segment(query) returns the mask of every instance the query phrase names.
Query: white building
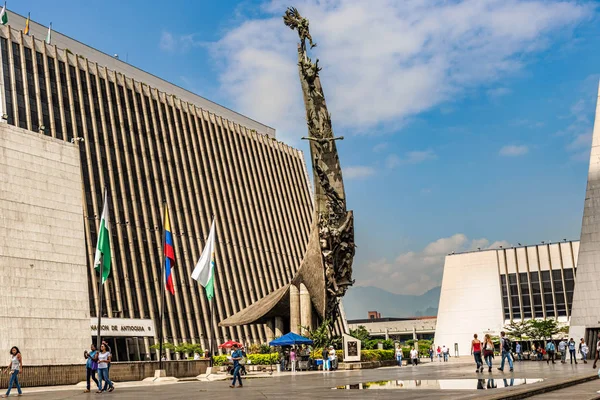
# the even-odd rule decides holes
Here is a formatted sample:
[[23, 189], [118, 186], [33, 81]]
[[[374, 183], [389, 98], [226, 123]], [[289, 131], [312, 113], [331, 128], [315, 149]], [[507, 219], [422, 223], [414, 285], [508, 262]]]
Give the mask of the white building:
[[556, 318], [564, 323], [568, 322], [572, 309], [579, 241], [565, 241], [560, 243], [544, 243], [536, 245], [487, 250], [448, 255], [445, 262], [434, 343], [455, 349], [458, 344], [458, 355], [470, 355], [470, 345], [474, 332], [481, 336], [486, 333], [498, 335], [505, 325], [513, 321], [535, 318]]

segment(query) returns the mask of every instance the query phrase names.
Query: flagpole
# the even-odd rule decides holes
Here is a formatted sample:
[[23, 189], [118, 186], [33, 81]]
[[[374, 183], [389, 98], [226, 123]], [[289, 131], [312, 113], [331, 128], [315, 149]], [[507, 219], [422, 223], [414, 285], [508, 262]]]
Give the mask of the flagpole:
[[162, 358], [163, 348], [163, 323], [165, 303], [165, 257], [164, 252], [166, 236], [165, 227], [165, 220], [167, 209], [167, 205], [165, 200], [163, 203], [163, 219], [162, 224], [163, 228], [162, 237], [162, 245], [160, 253], [161, 255], [161, 289], [160, 293], [161, 299], [160, 319], [159, 332], [159, 369], [162, 370], [163, 368], [163, 362]]
[[[100, 273], [98, 285], [99, 299], [97, 311], [97, 334], [96, 347], [98, 351], [100, 351], [101, 341], [101, 324], [102, 312], [103, 312], [102, 308], [103, 298], [103, 273], [104, 255], [102, 254], [100, 261], [100, 266], [99, 271]], [[103, 210], [108, 200], [107, 192], [107, 188], [105, 186], [104, 195], [104, 199]]]

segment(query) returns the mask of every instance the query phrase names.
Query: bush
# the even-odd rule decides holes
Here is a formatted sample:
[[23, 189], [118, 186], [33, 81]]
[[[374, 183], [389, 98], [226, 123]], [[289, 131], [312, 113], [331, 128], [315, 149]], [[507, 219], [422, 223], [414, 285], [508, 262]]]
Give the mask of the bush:
[[[279, 353], [271, 353], [269, 354], [248, 354], [248, 359], [252, 365], [266, 365], [277, 364], [279, 361]], [[221, 355], [213, 357], [213, 366], [219, 366], [226, 365], [228, 362], [226, 355]]]
[[361, 350], [361, 361], [376, 361], [395, 360], [395, 350]]

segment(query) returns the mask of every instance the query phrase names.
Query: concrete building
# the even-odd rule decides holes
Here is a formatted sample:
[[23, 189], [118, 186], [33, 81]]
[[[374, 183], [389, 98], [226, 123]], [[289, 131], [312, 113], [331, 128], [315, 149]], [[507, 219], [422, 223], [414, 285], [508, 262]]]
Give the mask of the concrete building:
[[348, 320], [348, 327], [352, 330], [356, 329], [360, 326], [364, 326], [371, 336], [403, 341], [411, 339], [424, 339], [431, 340], [434, 336], [436, 329], [437, 317], [398, 318], [388, 317], [370, 318], [372, 312], [369, 312], [369, 318], [365, 319]]
[[82, 198], [79, 153], [75, 145], [5, 124], [0, 124], [0, 286], [0, 348], [3, 355], [0, 359], [4, 365], [10, 348], [17, 345], [23, 352], [27, 365], [44, 364], [73, 363], [81, 358], [82, 350], [88, 347], [90, 342], [88, 279], [86, 269], [84, 226], [81, 210]]
[[570, 336], [577, 338], [585, 338], [589, 346], [592, 356], [595, 356], [596, 344], [600, 334], [600, 189], [600, 89], [597, 103], [591, 150], [587, 185], [581, 231], [581, 243], [577, 267], [578, 273], [578, 281], [573, 301], [573, 309], [570, 327]]
[[[60, 244], [73, 250], [70, 268], [74, 274], [86, 274], [84, 286], [88, 297], [72, 296], [69, 310], [88, 311], [86, 340], [79, 342], [80, 330], [57, 331], [48, 339], [69, 338], [69, 349], [90, 343], [95, 326], [98, 292], [93, 262], [104, 187], [108, 188], [110, 198], [112, 275], [104, 286], [103, 328], [117, 360], [157, 358], [149, 348], [157, 341], [161, 266], [161, 242], [163, 200], [170, 210], [176, 261], [174, 272], [175, 295], [167, 294], [163, 327], [166, 341], [198, 343], [207, 349], [210, 341], [222, 342], [231, 339], [247, 343], [264, 343], [290, 329], [289, 321], [273, 320], [243, 326], [221, 327], [217, 324], [288, 283], [297, 271], [304, 254], [312, 218], [313, 204], [303, 153], [275, 140], [274, 129], [187, 91], [55, 31], [50, 45], [36, 38], [44, 38], [48, 28], [31, 22], [31, 36], [23, 35], [24, 18], [9, 11], [9, 25], [0, 27], [0, 51], [2, 59], [0, 75], [0, 131], [14, 142], [28, 143], [34, 135], [43, 143], [51, 143], [38, 152], [58, 165], [38, 163], [28, 166], [28, 175], [54, 176], [68, 166], [70, 185], [61, 182], [37, 185], [40, 199], [58, 197], [65, 203], [52, 204], [50, 222], [68, 230], [63, 237], [55, 234], [45, 246], [53, 249]], [[216, 219], [217, 239], [214, 323], [208, 318], [209, 308], [203, 289], [189, 277], [206, 241], [213, 215]], [[0, 265], [14, 267], [18, 276], [26, 277], [27, 260], [14, 264], [9, 257], [21, 249], [12, 240], [0, 252]], [[13, 198], [0, 202], [0, 216], [17, 206], [17, 221], [42, 204], [16, 205]], [[9, 351], [7, 346], [26, 333], [20, 328], [8, 329], [3, 325], [0, 352]], [[22, 171], [10, 165], [0, 171], [0, 182], [14, 182]], [[10, 292], [11, 301], [20, 301], [32, 295], [29, 291]], [[20, 241], [36, 237], [33, 220]], [[61, 184], [71, 190], [69, 199], [56, 193]], [[73, 221], [65, 226], [61, 219], [68, 208]], [[74, 284], [67, 280], [57, 280], [57, 286]], [[56, 313], [67, 312], [56, 302]], [[79, 185], [81, 192], [71, 193]]]
[[535, 318], [555, 318], [566, 324], [574, 311], [572, 307], [579, 245], [579, 241], [566, 241], [558, 243], [544, 243], [536, 245], [487, 250], [448, 255], [445, 261], [434, 344], [444, 344], [455, 350], [457, 345], [459, 355], [470, 355], [470, 344], [474, 333], [498, 335], [505, 325], [513, 321], [525, 320]]

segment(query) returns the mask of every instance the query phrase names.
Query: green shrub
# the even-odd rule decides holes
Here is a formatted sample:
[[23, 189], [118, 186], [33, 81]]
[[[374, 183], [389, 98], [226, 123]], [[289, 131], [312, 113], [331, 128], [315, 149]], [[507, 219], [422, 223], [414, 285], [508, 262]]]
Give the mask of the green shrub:
[[[252, 365], [268, 365], [275, 364], [279, 362], [279, 353], [271, 353], [269, 354], [248, 354], [248, 359]], [[228, 362], [226, 355], [221, 355], [213, 357], [213, 366], [219, 366], [226, 365]]]
[[395, 350], [361, 350], [361, 361], [376, 361], [395, 360]]

